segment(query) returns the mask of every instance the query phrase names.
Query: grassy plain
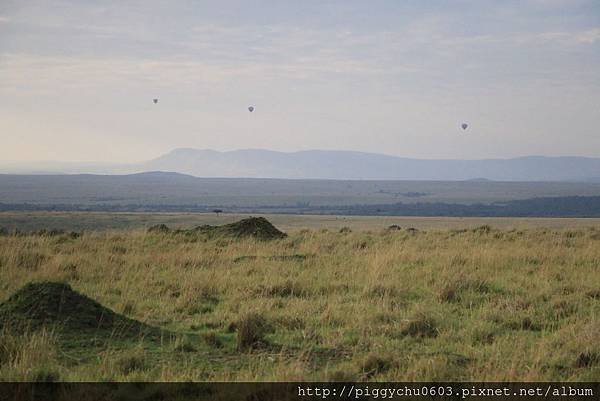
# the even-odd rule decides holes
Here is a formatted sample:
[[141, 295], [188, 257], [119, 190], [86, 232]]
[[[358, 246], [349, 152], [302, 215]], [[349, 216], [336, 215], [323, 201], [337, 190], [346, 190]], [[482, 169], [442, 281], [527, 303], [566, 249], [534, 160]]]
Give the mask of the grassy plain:
[[296, 232], [304, 229], [319, 230], [323, 229], [338, 230], [343, 227], [348, 227], [355, 231], [380, 230], [394, 224], [404, 228], [432, 229], [439, 230], [473, 228], [485, 225], [500, 229], [522, 229], [537, 228], [560, 229], [576, 229], [594, 227], [600, 227], [600, 218], [513, 218], [491, 217], [413, 217], [391, 216], [337, 216], [333, 215], [249, 214], [228, 213], [217, 215], [213, 213], [152, 213], [66, 212], [8, 212], [0, 212], [0, 227], [10, 231], [17, 229], [24, 232], [37, 231], [43, 229], [55, 229], [79, 231], [94, 231], [144, 229], [157, 224], [164, 224], [176, 228], [189, 228], [204, 224], [215, 225], [228, 224], [252, 216], [263, 216], [283, 231], [288, 232]]
[[128, 175], [12, 175], [0, 174], [0, 203], [14, 204], [77, 205], [94, 206], [127, 205], [212, 205], [218, 208], [276, 206], [283, 208], [292, 208], [302, 204], [306, 207], [354, 205], [361, 204], [382, 204], [426, 202], [439, 202], [464, 204], [501, 202], [539, 197], [600, 196], [600, 183], [586, 182], [525, 182], [473, 181], [311, 180], [260, 179], [236, 178], [201, 178], [178, 174], [158, 172]]
[[[344, 219], [342, 223], [330, 217], [273, 216], [273, 222], [289, 229], [289, 237], [272, 241], [153, 232], [140, 228], [84, 232], [80, 237], [65, 235], [0, 235], [0, 303], [28, 283], [46, 281], [68, 282], [74, 290], [125, 316], [171, 333], [159, 340], [140, 337], [123, 339], [91, 332], [67, 332], [54, 328], [17, 332], [5, 326], [0, 335], [0, 380], [146, 380], [151, 381], [226, 380], [599, 380], [600, 368], [600, 225], [594, 221], [567, 220], [574, 224], [551, 228], [540, 224], [480, 226], [486, 219], [453, 221], [453, 226], [443, 225], [450, 219]], [[170, 222], [185, 225], [199, 224], [198, 220], [172, 215]], [[240, 216], [211, 216], [202, 222], [228, 222]], [[384, 226], [399, 223], [419, 230], [386, 230]], [[146, 215], [140, 227], [151, 223]], [[296, 219], [303, 219], [306, 229]]]

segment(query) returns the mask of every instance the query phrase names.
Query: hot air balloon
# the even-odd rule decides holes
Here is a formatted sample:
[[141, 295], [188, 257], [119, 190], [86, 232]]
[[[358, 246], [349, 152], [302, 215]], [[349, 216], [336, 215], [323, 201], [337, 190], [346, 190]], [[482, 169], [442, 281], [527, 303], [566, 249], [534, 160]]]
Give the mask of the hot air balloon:
[[156, 98], [153, 99], [154, 104], [157, 104], [158, 103], [158, 99]]
[[254, 107], [253, 106], [249, 106], [248, 108], [249, 112], [253, 112], [254, 111]]
[[462, 129], [465, 130], [468, 128], [468, 124], [466, 123], [462, 123], [461, 126]]

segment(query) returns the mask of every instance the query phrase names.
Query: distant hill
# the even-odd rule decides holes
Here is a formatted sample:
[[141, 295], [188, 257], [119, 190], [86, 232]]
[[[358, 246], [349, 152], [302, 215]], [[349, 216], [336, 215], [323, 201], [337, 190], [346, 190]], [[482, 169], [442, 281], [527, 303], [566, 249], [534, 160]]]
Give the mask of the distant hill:
[[152, 160], [136, 164], [122, 165], [62, 163], [39, 163], [29, 166], [22, 164], [0, 165], [0, 172], [11, 173], [81, 173], [124, 174], [149, 171], [162, 171], [175, 172], [200, 177], [226, 177], [304, 179], [379, 180], [428, 180], [451, 181], [471, 180], [478, 181], [490, 180], [499, 181], [571, 181], [596, 182], [600, 176], [600, 158], [572, 157], [554, 157], [532, 156], [508, 159], [460, 160], [432, 160], [404, 158], [379, 154], [345, 151], [329, 151], [317, 150], [286, 153], [266, 150], [239, 150], [226, 152], [181, 148]]
[[568, 157], [547, 157], [535, 156], [507, 159], [467, 160], [434, 160], [414, 159], [367, 153], [343, 151], [304, 151], [289, 153], [261, 150], [242, 150], [226, 152], [220, 152], [209, 150], [177, 149], [167, 154], [137, 166], [142, 170], [154, 170], [173, 171], [202, 177], [227, 177], [337, 179], [418, 180], [473, 180], [524, 181], [587, 181], [600, 174], [600, 158]]

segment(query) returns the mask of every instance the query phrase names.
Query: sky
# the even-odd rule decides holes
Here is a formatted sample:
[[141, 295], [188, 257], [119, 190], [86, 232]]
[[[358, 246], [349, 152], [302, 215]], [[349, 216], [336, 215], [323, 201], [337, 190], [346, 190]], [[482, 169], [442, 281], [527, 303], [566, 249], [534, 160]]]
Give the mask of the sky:
[[[0, 9], [0, 161], [77, 161], [132, 162], [150, 159], [180, 147], [222, 150], [256, 148], [286, 151], [317, 149], [351, 150], [427, 159], [462, 159], [505, 158], [529, 155], [570, 155], [600, 157], [600, 1], [594, 0], [377, 0], [367, 1], [337, 0], [103, 1], [1, 0]], [[464, 121], [470, 125], [466, 131], [459, 127]]]

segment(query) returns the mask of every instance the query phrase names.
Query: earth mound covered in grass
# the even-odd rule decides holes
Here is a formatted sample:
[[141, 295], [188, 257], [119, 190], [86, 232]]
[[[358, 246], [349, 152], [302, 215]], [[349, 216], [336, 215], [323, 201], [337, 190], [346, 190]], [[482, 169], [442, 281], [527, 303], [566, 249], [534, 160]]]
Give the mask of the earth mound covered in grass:
[[[230, 224], [219, 226], [215, 226], [208, 228], [209, 231], [213, 230], [215, 234], [236, 237], [253, 237], [262, 240], [267, 240], [280, 239], [286, 237], [286, 234], [279, 230], [264, 217], [250, 217]], [[199, 226], [200, 231], [204, 229]], [[207, 226], [203, 226], [205, 231]]]
[[[204, 225], [188, 230], [176, 230], [172, 233], [189, 235], [198, 234], [204, 234], [211, 238], [216, 237], [253, 238], [261, 240], [272, 240], [284, 238], [288, 235], [279, 230], [264, 217], [250, 217], [236, 222], [219, 226]], [[153, 226], [148, 229], [148, 233], [168, 233], [172, 231], [163, 224]]]
[[25, 285], [0, 305], [0, 328], [6, 327], [13, 330], [35, 330], [44, 327], [55, 328], [62, 332], [70, 334], [92, 332], [96, 334], [106, 334], [118, 337], [136, 337], [140, 335], [153, 335], [158, 334], [158, 329], [152, 327], [114, 312], [88, 297], [72, 289], [68, 284], [57, 282], [38, 282]]

